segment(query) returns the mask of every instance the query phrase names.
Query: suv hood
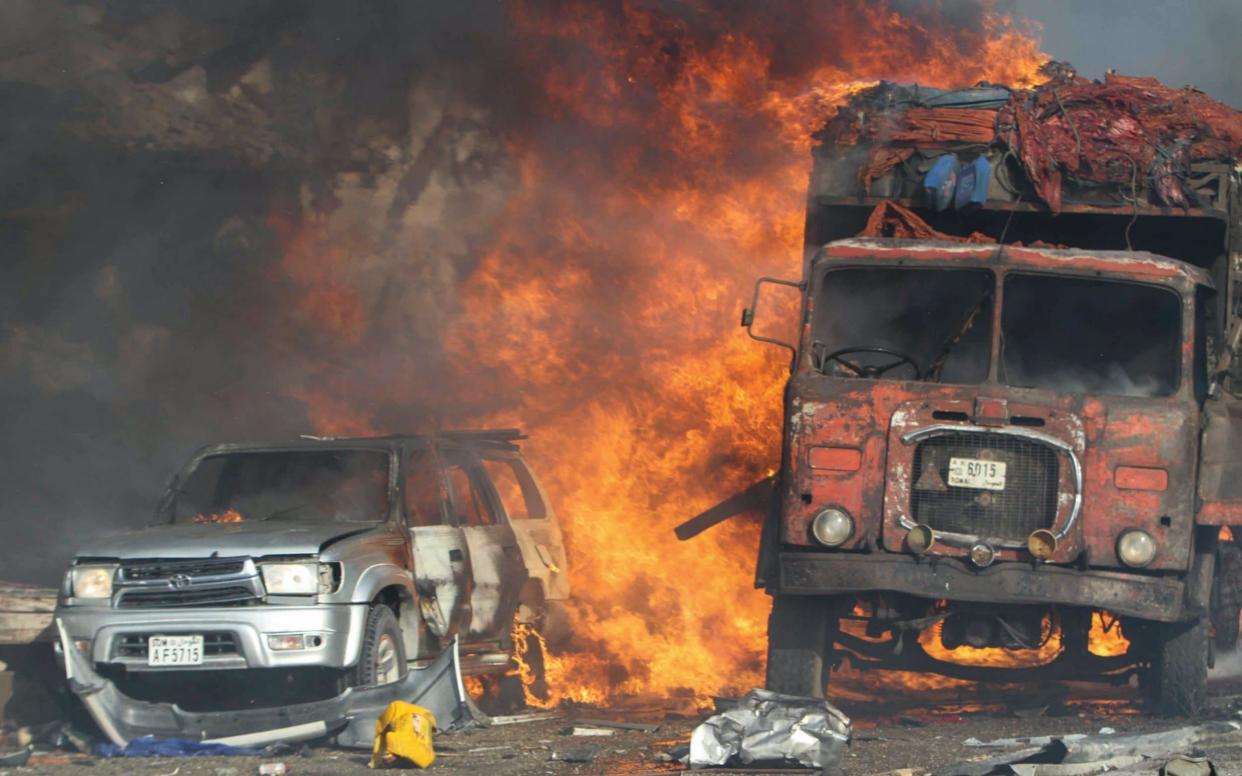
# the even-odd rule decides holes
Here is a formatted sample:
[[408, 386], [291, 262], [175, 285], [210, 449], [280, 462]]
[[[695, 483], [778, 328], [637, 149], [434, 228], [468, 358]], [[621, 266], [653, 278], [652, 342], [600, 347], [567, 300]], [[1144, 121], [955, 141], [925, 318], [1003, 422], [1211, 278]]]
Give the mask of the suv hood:
[[255, 522], [247, 523], [206, 525], [184, 524], [162, 525], [103, 538], [78, 551], [78, 556], [101, 557], [124, 559], [176, 557], [299, 555], [317, 554], [323, 545], [378, 528], [383, 523], [326, 523], [294, 524], [286, 522]]

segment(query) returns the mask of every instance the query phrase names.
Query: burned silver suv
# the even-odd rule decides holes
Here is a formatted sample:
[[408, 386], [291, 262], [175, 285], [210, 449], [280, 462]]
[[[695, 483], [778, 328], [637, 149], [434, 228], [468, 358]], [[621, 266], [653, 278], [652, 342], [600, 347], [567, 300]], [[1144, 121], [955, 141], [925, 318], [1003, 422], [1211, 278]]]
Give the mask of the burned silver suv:
[[[427, 664], [456, 638], [462, 673], [503, 672], [510, 662], [515, 619], [555, 630], [565, 621], [559, 610], [569, 593], [563, 537], [547, 500], [515, 443], [523, 437], [515, 429], [356, 439], [307, 438], [284, 444], [223, 444], [201, 449], [172, 481], [157, 510], [157, 524], [82, 549], [66, 574], [57, 613], [63, 644], [89, 663], [91, 672], [112, 685], [113, 695], [135, 702], [173, 704], [182, 710], [207, 711], [322, 701], [357, 687], [397, 683], [410, 665]], [[110, 715], [124, 718], [129, 708], [112, 703]]]

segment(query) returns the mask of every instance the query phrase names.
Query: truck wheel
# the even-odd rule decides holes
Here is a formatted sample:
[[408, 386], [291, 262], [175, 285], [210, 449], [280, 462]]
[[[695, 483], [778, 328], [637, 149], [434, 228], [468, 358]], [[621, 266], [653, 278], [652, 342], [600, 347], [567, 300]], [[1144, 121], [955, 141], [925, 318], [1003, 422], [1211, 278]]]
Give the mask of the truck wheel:
[[406, 673], [407, 665], [400, 628], [393, 612], [387, 605], [375, 604], [370, 607], [367, 619], [360, 657], [354, 676], [353, 686], [368, 686], [389, 684], [400, 680]]
[[833, 638], [837, 625], [836, 610], [831, 599], [825, 597], [774, 595], [768, 626], [768, 649], [765, 687], [770, 690], [786, 694], [819, 698], [825, 697], [830, 663], [826, 662], [833, 645]]
[[1158, 624], [1155, 628], [1151, 670], [1151, 691], [1158, 713], [1174, 716], [1193, 716], [1201, 710], [1205, 702], [1208, 653], [1208, 621], [1201, 617], [1191, 621]]
[[1241, 613], [1239, 607], [1239, 578], [1242, 574], [1242, 548], [1231, 542], [1224, 542], [1219, 545], [1217, 552], [1216, 572], [1211, 599], [1211, 617], [1214, 634], [1214, 644], [1217, 652], [1224, 653], [1233, 652], [1237, 647], [1239, 632], [1239, 617]]
[[1229, 609], [1225, 610], [1213, 609], [1212, 614], [1212, 622], [1214, 633], [1214, 642], [1216, 650], [1221, 653], [1234, 652], [1237, 647], [1239, 635], [1239, 619], [1241, 614], [1238, 609]]

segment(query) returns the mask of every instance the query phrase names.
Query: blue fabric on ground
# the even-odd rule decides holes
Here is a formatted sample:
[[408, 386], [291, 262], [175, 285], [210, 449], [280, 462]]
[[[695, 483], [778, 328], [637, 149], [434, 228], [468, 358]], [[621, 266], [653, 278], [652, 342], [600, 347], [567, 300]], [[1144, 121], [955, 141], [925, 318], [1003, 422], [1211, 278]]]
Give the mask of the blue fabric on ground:
[[173, 757], [214, 756], [259, 756], [261, 751], [217, 743], [210, 743], [186, 739], [158, 739], [152, 735], [131, 740], [124, 748], [111, 743], [99, 743], [92, 748], [95, 755], [103, 757], [150, 757], [154, 756]]

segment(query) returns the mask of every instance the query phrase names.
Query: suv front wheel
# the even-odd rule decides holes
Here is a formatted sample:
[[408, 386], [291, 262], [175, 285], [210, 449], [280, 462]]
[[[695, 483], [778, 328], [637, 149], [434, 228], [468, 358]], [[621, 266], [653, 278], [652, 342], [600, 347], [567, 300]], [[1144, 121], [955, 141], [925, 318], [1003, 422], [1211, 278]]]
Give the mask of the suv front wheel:
[[406, 674], [407, 664], [400, 627], [392, 610], [384, 604], [374, 604], [369, 609], [359, 661], [354, 674], [353, 686], [368, 686], [389, 684], [399, 680]]

